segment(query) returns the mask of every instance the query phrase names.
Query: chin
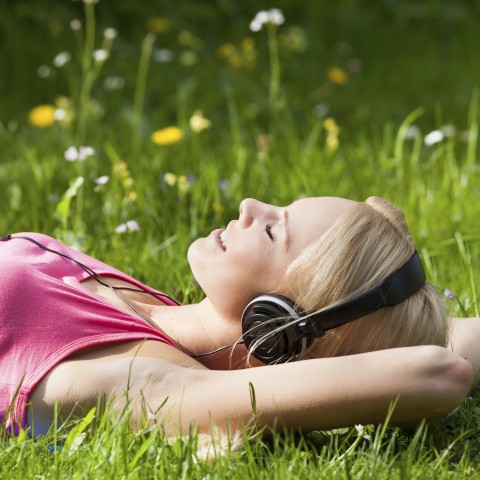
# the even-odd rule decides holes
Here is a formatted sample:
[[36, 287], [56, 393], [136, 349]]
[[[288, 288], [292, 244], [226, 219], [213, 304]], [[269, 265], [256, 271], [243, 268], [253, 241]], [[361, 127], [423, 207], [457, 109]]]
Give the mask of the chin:
[[189, 247], [187, 251], [187, 260], [189, 264], [192, 273], [196, 281], [200, 286], [203, 289], [201, 282], [202, 276], [201, 271], [202, 273], [202, 264], [205, 259], [200, 248], [199, 249], [198, 241], [200, 240], [195, 240]]

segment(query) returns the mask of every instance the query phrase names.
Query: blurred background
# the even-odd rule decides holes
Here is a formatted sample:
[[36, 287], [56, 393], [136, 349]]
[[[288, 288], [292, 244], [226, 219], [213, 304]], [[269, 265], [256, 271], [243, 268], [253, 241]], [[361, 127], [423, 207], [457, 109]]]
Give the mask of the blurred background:
[[[395, 119], [400, 120], [420, 106], [428, 107], [425, 122], [435, 115], [458, 125], [466, 122], [466, 113], [473, 90], [480, 82], [480, 66], [478, 61], [480, 2], [473, 0], [381, 0], [374, 2], [363, 0], [314, 1], [280, 0], [274, 4], [249, 0], [184, 0], [177, 2], [124, 0], [120, 2], [101, 0], [96, 7], [97, 49], [104, 28], [113, 27], [118, 32], [111, 53], [96, 82], [93, 96], [101, 105], [102, 115], [126, 116], [132, 107], [141, 45], [148, 31], [155, 35], [145, 108], [147, 122], [166, 122], [176, 115], [179, 102], [194, 99], [216, 117], [225, 117], [225, 89], [228, 84], [242, 99], [241, 114], [254, 117], [261, 112], [269, 66], [267, 38], [259, 32], [251, 32], [248, 26], [259, 9], [276, 7], [282, 10], [286, 20], [279, 30], [279, 51], [282, 73], [282, 90], [292, 109], [300, 117], [311, 114], [319, 116], [330, 114], [354, 126]], [[71, 96], [73, 87], [68, 80], [78, 72], [81, 53], [79, 49], [84, 23], [83, 2], [66, 0], [16, 1], [0, 0], [0, 119], [4, 125], [11, 121], [21, 122], [34, 105], [54, 102], [59, 95]], [[54, 67], [53, 60], [63, 51], [71, 53], [71, 61], [63, 68]], [[71, 23], [76, 19], [82, 22], [82, 26]]]

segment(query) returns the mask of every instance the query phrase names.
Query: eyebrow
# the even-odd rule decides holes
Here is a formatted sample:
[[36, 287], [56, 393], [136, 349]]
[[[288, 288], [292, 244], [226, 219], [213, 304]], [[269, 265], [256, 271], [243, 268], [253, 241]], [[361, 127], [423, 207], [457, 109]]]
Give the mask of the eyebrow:
[[285, 208], [283, 214], [283, 220], [284, 240], [284, 244], [283, 246], [285, 251], [287, 251], [289, 247], [290, 243], [290, 238], [289, 223], [289, 216], [287, 208]]

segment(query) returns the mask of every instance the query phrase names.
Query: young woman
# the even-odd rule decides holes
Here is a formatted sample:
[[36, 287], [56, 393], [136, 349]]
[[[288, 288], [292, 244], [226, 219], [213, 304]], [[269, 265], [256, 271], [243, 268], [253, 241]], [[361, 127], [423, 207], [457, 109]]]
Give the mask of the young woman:
[[[179, 306], [167, 296], [102, 263], [40, 234], [16, 234], [3, 237], [0, 245], [0, 412], [8, 429], [31, 426], [34, 434], [44, 433], [51, 425], [56, 404], [62, 416], [81, 414], [97, 404], [99, 398], [113, 399], [113, 409], [121, 410], [128, 403], [134, 423], [156, 419], [171, 435], [187, 431], [191, 423], [207, 434], [213, 425], [223, 431], [249, 425], [253, 417], [251, 396], [254, 391], [256, 424], [273, 428], [320, 429], [383, 421], [392, 402], [396, 402], [392, 421], [403, 425], [445, 414], [461, 402], [471, 385], [472, 367], [480, 366], [480, 356], [462, 321], [453, 322], [452, 344], [457, 353], [447, 350], [447, 323], [441, 302], [433, 287], [424, 281], [421, 264], [401, 212], [383, 199], [373, 197], [362, 203], [336, 198], [305, 198], [283, 208], [248, 199], [241, 202], [239, 218], [193, 243], [187, 253], [192, 272], [207, 296], [199, 304]], [[249, 303], [265, 294], [273, 294], [273, 315], [262, 316], [265, 306]], [[269, 354], [280, 343], [297, 345], [285, 355], [277, 354], [270, 363]], [[287, 312], [283, 323], [278, 321], [277, 299]], [[334, 306], [327, 320], [322, 315]], [[296, 344], [289, 335], [300, 335]]]

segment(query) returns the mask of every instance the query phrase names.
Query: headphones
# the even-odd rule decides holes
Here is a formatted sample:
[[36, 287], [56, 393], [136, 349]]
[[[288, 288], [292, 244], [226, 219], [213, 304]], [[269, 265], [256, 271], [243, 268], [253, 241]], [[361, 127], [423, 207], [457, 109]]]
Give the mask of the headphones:
[[302, 356], [315, 339], [323, 336], [326, 331], [363, 317], [383, 307], [397, 305], [416, 293], [425, 284], [426, 276], [420, 257], [416, 251], [410, 260], [399, 269], [385, 278], [378, 287], [358, 297], [317, 313], [298, 310], [294, 302], [288, 298], [280, 295], [262, 295], [256, 298], [247, 305], [242, 316], [242, 330], [243, 342], [254, 357], [267, 364], [282, 363], [295, 360]]

